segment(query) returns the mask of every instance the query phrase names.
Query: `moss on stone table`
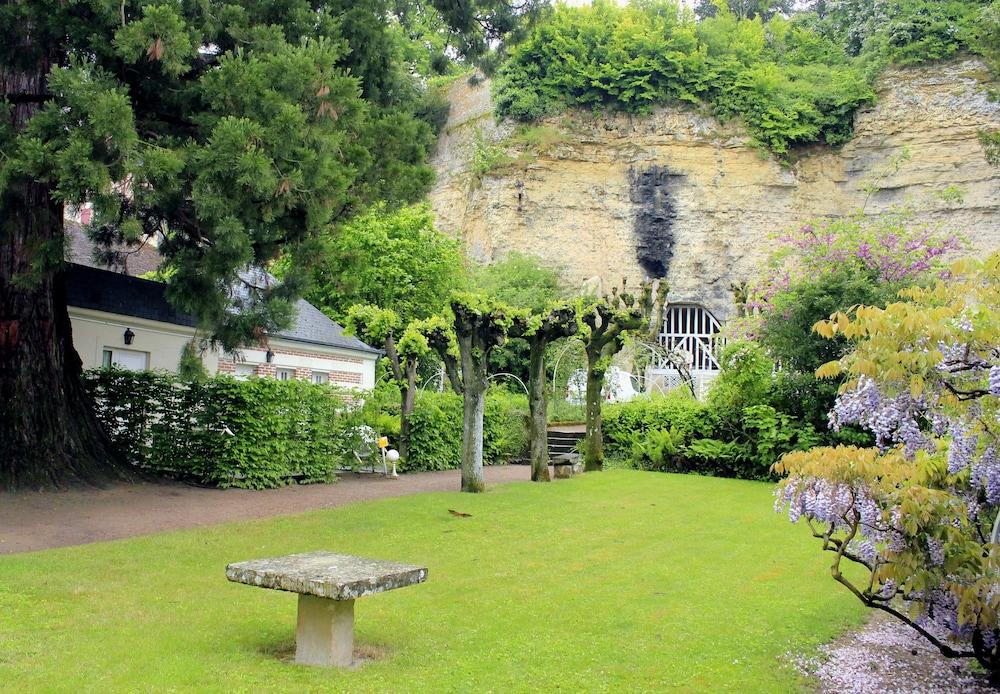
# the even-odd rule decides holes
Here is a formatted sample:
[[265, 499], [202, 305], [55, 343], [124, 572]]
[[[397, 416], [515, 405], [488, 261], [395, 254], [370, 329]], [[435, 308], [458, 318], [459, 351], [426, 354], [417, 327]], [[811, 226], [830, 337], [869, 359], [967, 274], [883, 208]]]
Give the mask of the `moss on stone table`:
[[354, 599], [423, 582], [427, 577], [427, 568], [393, 562], [327, 552], [312, 552], [239, 562], [226, 566], [226, 576], [231, 581], [261, 587], [299, 593], [298, 605], [295, 662], [308, 665], [348, 667], [353, 664], [354, 623]]

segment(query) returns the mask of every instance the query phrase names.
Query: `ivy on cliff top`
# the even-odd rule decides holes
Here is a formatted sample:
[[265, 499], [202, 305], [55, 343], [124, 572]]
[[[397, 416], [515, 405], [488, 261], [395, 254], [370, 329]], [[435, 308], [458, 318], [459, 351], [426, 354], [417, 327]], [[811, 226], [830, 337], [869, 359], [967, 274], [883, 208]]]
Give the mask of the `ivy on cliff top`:
[[854, 112], [875, 99], [871, 81], [882, 65], [896, 55], [882, 51], [853, 56], [817, 22], [776, 16], [769, 20], [739, 18], [725, 9], [699, 22], [673, 0], [653, 0], [622, 7], [599, 0], [589, 7], [558, 7], [512, 53], [498, 73], [494, 93], [498, 116], [529, 122], [571, 106], [602, 111], [648, 113], [654, 106], [672, 103], [707, 104], [721, 120], [741, 117], [755, 142], [781, 157], [792, 147], [817, 143], [838, 145], [851, 138]]

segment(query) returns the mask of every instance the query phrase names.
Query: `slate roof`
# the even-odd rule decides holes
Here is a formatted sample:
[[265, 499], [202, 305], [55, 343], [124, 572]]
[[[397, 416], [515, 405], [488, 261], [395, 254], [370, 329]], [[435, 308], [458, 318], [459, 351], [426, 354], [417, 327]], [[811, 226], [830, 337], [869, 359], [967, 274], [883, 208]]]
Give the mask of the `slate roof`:
[[[72, 263], [66, 275], [67, 298], [70, 306], [147, 319], [177, 325], [193, 327], [198, 323], [194, 316], [177, 311], [166, 299], [164, 284], [98, 268]], [[344, 335], [342, 327], [306, 301], [300, 299], [296, 305], [296, 319], [289, 329], [276, 333], [273, 337], [304, 343], [336, 347], [376, 354], [380, 352], [354, 337]]]
[[98, 263], [94, 256], [94, 244], [79, 223], [69, 219], [64, 219], [64, 233], [68, 240], [66, 260], [81, 265], [97, 268], [106, 269], [134, 276], [142, 275], [157, 270], [161, 263], [161, 258], [155, 246], [147, 243], [137, 248], [127, 248], [123, 246], [117, 246], [113, 249], [119, 252], [119, 262], [109, 266]]

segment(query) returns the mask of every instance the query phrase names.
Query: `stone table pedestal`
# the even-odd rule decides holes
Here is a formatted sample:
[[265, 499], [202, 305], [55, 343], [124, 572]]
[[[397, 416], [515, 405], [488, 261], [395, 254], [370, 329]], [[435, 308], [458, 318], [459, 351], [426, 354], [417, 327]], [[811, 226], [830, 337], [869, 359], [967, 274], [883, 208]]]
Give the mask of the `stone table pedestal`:
[[353, 663], [354, 617], [354, 602], [356, 598], [423, 582], [427, 576], [427, 568], [326, 552], [316, 552], [228, 564], [226, 574], [228, 580], [261, 587], [299, 593], [295, 662], [310, 665], [347, 667]]

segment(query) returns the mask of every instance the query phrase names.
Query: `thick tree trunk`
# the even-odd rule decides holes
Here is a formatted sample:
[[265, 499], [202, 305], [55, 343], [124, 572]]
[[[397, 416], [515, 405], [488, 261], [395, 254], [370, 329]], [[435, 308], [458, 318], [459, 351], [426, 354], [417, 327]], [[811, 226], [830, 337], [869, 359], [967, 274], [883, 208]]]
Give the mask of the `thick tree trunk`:
[[[64, 486], [75, 483], [99, 483], [125, 474], [126, 468], [116, 459], [80, 380], [82, 364], [73, 347], [64, 286], [58, 271], [62, 264], [63, 242], [62, 204], [54, 201], [47, 183], [15, 177], [0, 192], [0, 489], [29, 489]], [[21, 35], [26, 55], [41, 55], [31, 70], [0, 65], [0, 97], [12, 97], [11, 124], [16, 132], [23, 129], [47, 94], [46, 75], [56, 60], [32, 47], [32, 26], [25, 24]]]
[[484, 427], [485, 387], [481, 387], [477, 384], [471, 384], [467, 383], [464, 402], [463, 451], [461, 488], [462, 492], [472, 492], [476, 493], [485, 491], [485, 482], [483, 470], [483, 447]]
[[401, 385], [401, 407], [399, 448], [400, 460], [406, 461], [409, 453], [410, 431], [410, 420], [415, 407], [416, 385], [416, 373], [417, 365], [414, 361], [406, 364], [405, 371], [405, 383]]
[[602, 401], [602, 391], [605, 372], [597, 368], [588, 355], [588, 368], [587, 372], [585, 412], [586, 430], [584, 449], [584, 471], [600, 471], [603, 467]]
[[547, 404], [545, 384], [544, 351], [546, 341], [532, 340], [529, 358], [529, 429], [531, 476], [532, 481], [550, 482], [547, 436]]
[[0, 489], [32, 489], [63, 486], [79, 483], [96, 484], [125, 475], [125, 467], [118, 460], [94, 413], [93, 406], [81, 383], [82, 364], [72, 344], [71, 328], [62, 278], [51, 270], [33, 271], [32, 266], [40, 245], [61, 250], [62, 207], [52, 202], [47, 188], [27, 181], [10, 187], [0, 199], [0, 351], [0, 483]]
[[471, 344], [462, 346], [463, 415], [463, 442], [461, 491], [478, 493], [486, 490], [483, 468], [484, 414], [485, 406], [486, 376], [486, 363], [488, 356], [481, 349], [478, 360], [473, 354], [474, 348]]

